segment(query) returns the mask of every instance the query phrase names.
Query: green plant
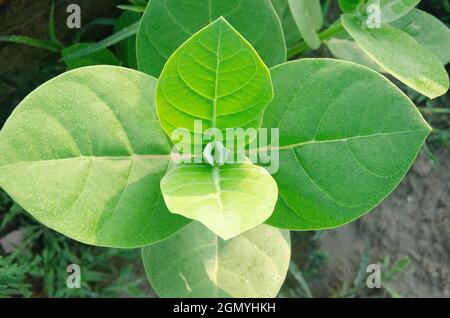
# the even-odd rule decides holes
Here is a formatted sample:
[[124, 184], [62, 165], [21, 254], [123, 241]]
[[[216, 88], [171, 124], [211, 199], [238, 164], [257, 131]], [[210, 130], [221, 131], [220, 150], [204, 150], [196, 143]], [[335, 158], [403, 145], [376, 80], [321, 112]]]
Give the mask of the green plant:
[[[48, 40], [38, 39], [20, 35], [4, 35], [0, 36], [0, 42], [9, 42], [26, 45], [37, 48], [59, 53], [67, 69], [72, 69], [92, 65], [106, 64], [107, 65], [121, 65], [136, 68], [135, 49], [132, 57], [130, 54], [130, 39], [134, 43], [133, 35], [137, 32], [137, 28], [139, 24], [140, 15], [134, 12], [124, 12], [117, 20], [113, 19], [98, 19], [84, 26], [74, 37], [69, 45], [64, 45], [57, 37], [55, 27], [55, 5], [52, 0], [49, 16], [48, 31]], [[114, 26], [114, 32], [111, 36], [97, 43], [87, 42], [82, 42], [81, 38], [94, 25]], [[116, 45], [117, 56], [108, 46]]]
[[[399, 298], [403, 297], [393, 288], [389, 285], [394, 282], [400, 274], [407, 270], [411, 262], [409, 258], [404, 256], [399, 257], [395, 262], [392, 262], [390, 256], [386, 256], [383, 261], [384, 262], [379, 263], [381, 271], [381, 285], [382, 289], [372, 290], [369, 292], [369, 296], [375, 292], [381, 292], [392, 298]], [[361, 296], [368, 293], [366, 284], [365, 275], [366, 270], [369, 263], [369, 251], [367, 248], [361, 257], [358, 272], [353, 281], [351, 282], [344, 280], [341, 289], [332, 294], [331, 297], [350, 298]]]
[[[14, 251], [0, 257], [0, 298], [21, 296], [28, 297], [108, 297], [130, 296], [141, 297], [149, 294], [139, 266], [139, 254], [136, 250], [118, 249], [108, 249], [81, 244], [41, 226], [27, 215], [0, 190], [0, 237], [2, 238], [12, 231], [20, 231], [22, 238]], [[70, 289], [65, 285], [68, 275], [66, 269], [69, 264], [76, 264], [80, 266], [82, 279], [80, 288]]]
[[20, 295], [26, 297], [32, 296], [31, 288], [30, 284], [24, 283], [26, 275], [29, 270], [29, 264], [21, 264], [19, 265], [15, 263], [15, 257], [4, 257], [0, 256], [0, 298], [15, 296]]
[[[275, 10], [269, 0], [210, 1], [194, 0], [180, 2], [151, 0], [144, 11], [136, 37], [138, 71], [115, 66], [95, 66], [79, 68], [63, 74], [44, 84], [22, 101], [0, 132], [0, 186], [37, 220], [51, 228], [83, 243], [101, 246], [127, 248], [143, 247], [142, 254], [148, 276], [157, 293], [164, 297], [273, 297], [277, 295], [289, 267], [290, 241], [288, 230], [314, 230], [338, 227], [356, 219], [375, 207], [397, 186], [412, 164], [430, 130], [413, 103], [382, 75], [364, 66], [332, 59], [306, 59], [286, 63], [285, 36], [277, 14], [287, 10]], [[385, 23], [377, 30], [364, 28], [365, 5], [362, 0], [355, 6], [342, 6], [345, 14], [327, 30], [317, 34], [322, 25], [319, 1], [279, 2], [287, 5], [304, 41], [288, 50], [289, 57], [300, 53], [305, 45], [316, 48], [333, 35], [348, 32], [375, 63], [411, 87], [430, 97], [444, 94], [448, 88], [448, 78], [441, 60], [409, 35]], [[66, 56], [65, 61], [92, 53], [116, 40], [106, 40]], [[399, 1], [400, 11], [385, 11], [391, 23], [415, 6]], [[394, 51], [409, 62], [394, 63], [388, 58]], [[133, 34], [133, 26], [120, 40]]]

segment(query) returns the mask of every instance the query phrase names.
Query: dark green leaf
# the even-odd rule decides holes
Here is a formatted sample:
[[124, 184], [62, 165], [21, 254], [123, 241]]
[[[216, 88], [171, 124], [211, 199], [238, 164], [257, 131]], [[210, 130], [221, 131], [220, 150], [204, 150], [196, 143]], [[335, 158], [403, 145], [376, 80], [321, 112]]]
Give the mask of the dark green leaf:
[[267, 66], [274, 66], [286, 61], [286, 49], [281, 24], [269, 0], [182, 0], [152, 0], [147, 7], [138, 32], [137, 49], [139, 69], [148, 74], [159, 77], [164, 65], [168, 59], [179, 46], [194, 34], [220, 17], [225, 17], [238, 32], [249, 41], [259, 54]]
[[279, 200], [276, 208], [268, 223], [278, 227], [301, 230], [316, 230], [336, 227], [347, 223], [368, 212], [382, 201], [400, 182], [410, 167], [430, 129], [412, 102], [383, 76], [365, 67], [343, 61], [327, 59], [306, 59], [278, 66], [271, 70], [276, 97], [265, 111], [263, 128], [279, 128], [280, 145], [272, 149], [279, 152], [280, 171], [273, 175], [278, 184]]

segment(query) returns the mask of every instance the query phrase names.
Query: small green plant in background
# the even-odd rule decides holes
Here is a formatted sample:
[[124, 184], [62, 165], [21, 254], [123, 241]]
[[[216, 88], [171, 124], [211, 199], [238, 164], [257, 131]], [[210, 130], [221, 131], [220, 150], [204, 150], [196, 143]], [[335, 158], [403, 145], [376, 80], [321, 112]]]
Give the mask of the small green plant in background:
[[[106, 249], [80, 244], [63, 236], [57, 235], [52, 231], [42, 227], [36, 222], [28, 217], [19, 206], [7, 198], [4, 192], [0, 192], [1, 219], [0, 236], [5, 235], [16, 228], [20, 228], [21, 238], [6, 255], [0, 257], [0, 298], [5, 297], [121, 297], [127, 296], [142, 297], [149, 295], [149, 291], [145, 286], [140, 270], [139, 261], [139, 254], [134, 250]], [[71, 264], [78, 264], [81, 269], [81, 288], [69, 289], [66, 284], [68, 275], [67, 268]]]
[[[70, 44], [66, 46], [57, 38], [55, 26], [55, 4], [52, 0], [49, 16], [48, 33], [48, 39], [45, 40], [32, 38], [20, 35], [4, 35], [0, 36], [0, 42], [8, 42], [26, 45], [37, 48], [59, 53], [67, 69], [72, 69], [85, 66], [101, 64], [112, 65], [119, 65], [134, 68], [136, 68], [135, 45], [135, 38], [132, 37], [136, 33], [140, 18], [140, 14], [133, 12], [125, 12], [117, 19], [113, 19], [99, 18], [86, 25], [75, 34]], [[97, 43], [81, 41], [83, 37], [93, 26], [102, 26], [113, 27], [113, 35]], [[114, 50], [108, 47], [115, 45]], [[72, 57], [66, 60], [66, 57]], [[80, 56], [77, 55], [81, 52]]]
[[402, 296], [399, 292], [390, 285], [397, 279], [400, 274], [406, 271], [409, 266], [411, 261], [408, 257], [404, 256], [398, 257], [393, 263], [390, 256], [386, 256], [380, 264], [379, 262], [381, 273], [381, 289], [368, 289], [366, 283], [366, 275], [367, 267], [369, 264], [369, 251], [367, 248], [361, 257], [359, 267], [357, 274], [352, 282], [345, 280], [343, 281], [341, 289], [335, 292], [330, 296], [335, 297], [340, 297], [351, 298], [361, 296], [372, 296], [377, 293], [381, 293], [393, 298], [401, 298]]
[[[353, 278], [345, 275], [332, 276], [331, 274], [341, 273], [334, 268], [328, 262], [330, 258], [326, 251], [319, 248], [317, 244], [319, 237], [323, 232], [314, 232], [314, 236], [302, 237], [301, 244], [308, 244], [308, 253], [306, 258], [300, 260], [302, 270], [292, 260], [289, 267], [288, 283], [284, 285], [278, 297], [290, 298], [295, 297], [312, 298], [317, 297], [344, 298], [367, 297], [386, 297], [399, 298], [404, 297], [396, 289], [392, 287], [404, 272], [409, 268], [411, 261], [407, 256], [398, 256], [394, 257], [388, 256], [384, 257], [381, 262], [375, 262], [379, 265], [380, 271], [380, 288], [369, 288], [367, 284], [369, 277], [367, 272], [369, 264], [374, 264], [369, 258], [371, 248], [368, 246], [364, 249], [360, 258], [357, 270]], [[325, 271], [326, 275], [325, 281], [322, 276]], [[339, 285], [338, 289], [332, 286]]]
[[[382, 23], [380, 28], [372, 29], [365, 26], [371, 1], [339, 1], [344, 14], [322, 33], [323, 15], [319, 1], [207, 0], [175, 1], [151, 0], [145, 8], [142, 18], [100, 42], [63, 53], [64, 62], [75, 69], [50, 80], [29, 95], [16, 109], [0, 132], [0, 186], [39, 222], [82, 243], [113, 248], [141, 248], [147, 274], [157, 294], [164, 297], [276, 297], [284, 280], [290, 263], [290, 230], [320, 230], [338, 227], [356, 219], [377, 206], [400, 182], [412, 164], [431, 129], [410, 99], [381, 74], [364, 66], [333, 59], [303, 59], [286, 63], [286, 57], [293, 58], [306, 48], [315, 49], [339, 34], [365, 59], [429, 98], [444, 94], [448, 88], [448, 77], [444, 67], [450, 52], [443, 47], [449, 31], [434, 20], [420, 20], [412, 36], [393, 24], [413, 13], [417, 1], [381, 1]], [[195, 138], [206, 133], [212, 143], [219, 135], [209, 135], [208, 130], [249, 129], [279, 131], [279, 140], [269, 138], [268, 144], [248, 143], [244, 150], [236, 146], [233, 138], [229, 151], [250, 157], [241, 162], [199, 162], [207, 142]], [[76, 67], [95, 62], [88, 57], [114, 44], [118, 45], [129, 66], [136, 65], [139, 71], [117, 66]], [[181, 129], [193, 138], [183, 139], [183, 144], [199, 150], [185, 161], [174, 160], [173, 151], [181, 140], [172, 133]], [[277, 153], [279, 169], [271, 176], [261, 158], [268, 153]], [[146, 3], [133, 0], [125, 9], [139, 15]], [[429, 29], [429, 23], [435, 23], [433, 40], [423, 40], [423, 32]], [[296, 35], [288, 35], [285, 25], [297, 25]], [[304, 279], [298, 275], [307, 296], [312, 296]], [[286, 43], [294, 40], [300, 42], [286, 49]], [[202, 121], [202, 130], [196, 130], [195, 121]], [[45, 273], [45, 277], [58, 279], [56, 274]], [[253, 153], [260, 161], [249, 160]]]

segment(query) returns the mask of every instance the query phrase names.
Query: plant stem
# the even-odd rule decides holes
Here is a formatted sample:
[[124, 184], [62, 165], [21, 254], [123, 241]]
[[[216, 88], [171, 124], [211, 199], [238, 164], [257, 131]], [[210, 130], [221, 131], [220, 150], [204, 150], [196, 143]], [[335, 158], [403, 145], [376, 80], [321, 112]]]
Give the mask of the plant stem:
[[[326, 40], [330, 38], [334, 35], [342, 31], [343, 29], [342, 23], [341, 23], [339, 19], [337, 22], [333, 23], [330, 27], [319, 33], [319, 37], [321, 41], [322, 41]], [[293, 58], [299, 54], [304, 52], [308, 50], [309, 48], [306, 42], [302, 41], [300, 42], [289, 49], [288, 48], [287, 56], [288, 60]]]
[[419, 111], [423, 113], [424, 114], [430, 115], [431, 114], [450, 114], [450, 108], [440, 108], [422, 107], [418, 107]]

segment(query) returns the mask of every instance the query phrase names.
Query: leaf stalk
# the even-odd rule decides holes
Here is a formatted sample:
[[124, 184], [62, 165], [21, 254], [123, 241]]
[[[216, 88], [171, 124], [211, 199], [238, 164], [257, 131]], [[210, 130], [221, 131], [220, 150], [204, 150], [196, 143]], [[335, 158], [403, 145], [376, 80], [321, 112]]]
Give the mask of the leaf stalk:
[[[344, 30], [343, 26], [340, 20], [335, 21], [331, 26], [320, 33], [319, 32], [319, 37], [322, 42], [330, 38], [334, 35]], [[287, 52], [287, 56], [288, 60], [295, 58], [295, 57], [304, 52], [310, 49], [306, 43], [305, 41], [302, 41], [290, 48]]]

